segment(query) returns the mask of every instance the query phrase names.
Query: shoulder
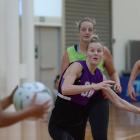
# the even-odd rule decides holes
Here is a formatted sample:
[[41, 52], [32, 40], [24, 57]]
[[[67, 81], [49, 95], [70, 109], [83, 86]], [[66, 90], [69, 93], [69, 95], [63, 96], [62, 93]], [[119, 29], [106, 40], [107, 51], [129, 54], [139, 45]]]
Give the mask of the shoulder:
[[105, 46], [104, 47], [104, 54], [106, 55], [111, 54], [110, 50]]
[[73, 62], [69, 65], [72, 67], [78, 69], [82, 69], [83, 67], [83, 61], [77, 61]]
[[70, 64], [66, 70], [65, 73], [65, 75], [76, 75], [74, 74], [78, 75], [78, 78], [81, 73], [83, 69], [83, 66], [78, 62], [80, 61], [76, 61], [71, 63]]
[[63, 57], [65, 58], [63, 59], [68, 58], [70, 57], [68, 56], [70, 56], [74, 53], [75, 49], [74, 45], [70, 45], [72, 46], [68, 46], [65, 51]]
[[105, 62], [108, 61], [106, 62], [112, 61], [112, 55], [109, 49], [105, 46], [104, 47], [104, 60]]
[[71, 53], [75, 52], [75, 45], [74, 45], [67, 47], [66, 51], [67, 51], [68, 54]]
[[134, 63], [134, 67], [138, 68], [139, 70], [140, 68], [140, 60], [138, 60]]
[[138, 60], [134, 63], [137, 65], [140, 65], [140, 60]]

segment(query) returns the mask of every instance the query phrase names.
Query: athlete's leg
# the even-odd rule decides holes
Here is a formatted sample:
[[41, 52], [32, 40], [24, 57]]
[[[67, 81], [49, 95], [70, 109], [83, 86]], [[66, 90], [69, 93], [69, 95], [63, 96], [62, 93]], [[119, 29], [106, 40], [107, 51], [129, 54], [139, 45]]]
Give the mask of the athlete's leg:
[[94, 138], [94, 140], [107, 140], [108, 125], [109, 119], [109, 103], [107, 99], [100, 98], [93, 101], [93, 102], [89, 116], [89, 120], [91, 127], [92, 135]]
[[74, 138], [74, 140], [84, 140], [85, 133], [85, 129], [87, 118], [89, 114], [89, 106], [83, 106], [67, 101], [61, 99], [57, 99], [57, 102], [55, 103], [58, 103], [55, 107], [52, 112], [52, 114], [49, 121], [49, 132], [51, 136], [54, 140], [60, 139], [61, 137], [61, 140], [65, 139], [66, 140], [67, 136], [70, 139]]
[[66, 130], [59, 127], [51, 122], [50, 124], [49, 122], [49, 128], [48, 128], [50, 136], [51, 136], [53, 140], [75, 140], [73, 136], [69, 133], [68, 134], [68, 130], [67, 132]]
[[82, 140], [86, 139], [84, 137], [85, 133], [84, 132], [86, 131], [83, 131], [83, 125], [79, 124], [81, 125], [78, 125], [70, 127], [64, 128], [58, 127], [58, 126], [53, 124], [49, 124], [49, 133], [53, 140]]

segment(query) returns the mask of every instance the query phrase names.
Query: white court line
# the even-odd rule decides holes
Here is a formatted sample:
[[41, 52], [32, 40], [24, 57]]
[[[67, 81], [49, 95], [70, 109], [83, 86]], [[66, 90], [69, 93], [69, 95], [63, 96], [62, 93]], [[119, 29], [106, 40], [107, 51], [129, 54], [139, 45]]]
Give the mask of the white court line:
[[140, 136], [140, 133], [139, 133], [129, 136], [117, 139], [120, 140], [125, 140], [137, 137], [138, 136]]

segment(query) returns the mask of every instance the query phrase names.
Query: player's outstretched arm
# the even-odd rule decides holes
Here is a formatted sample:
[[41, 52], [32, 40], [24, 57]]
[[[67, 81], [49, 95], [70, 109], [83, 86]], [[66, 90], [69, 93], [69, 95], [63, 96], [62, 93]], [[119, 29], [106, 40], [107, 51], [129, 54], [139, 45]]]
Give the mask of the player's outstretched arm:
[[140, 108], [136, 106], [135, 106], [128, 102], [119, 97], [111, 88], [106, 88], [108, 89], [103, 89], [103, 91], [112, 103], [118, 107], [127, 111], [128, 111], [140, 114]]
[[120, 82], [120, 79], [118, 74], [113, 63], [113, 57], [110, 51], [107, 47], [104, 46], [104, 66], [111, 80], [115, 81], [114, 89], [117, 93], [121, 93], [122, 89]]
[[140, 60], [137, 60], [134, 65], [132, 69], [128, 84], [128, 95], [129, 95], [131, 99], [136, 100], [136, 95], [135, 90], [133, 86], [134, 81], [140, 72]]
[[33, 103], [32, 105], [25, 109], [17, 112], [4, 112], [0, 107], [0, 127], [3, 127], [8, 126], [23, 120], [31, 117], [38, 118], [42, 117], [43, 115], [47, 113], [49, 107], [48, 104], [50, 103], [46, 102], [40, 105], [35, 104]]

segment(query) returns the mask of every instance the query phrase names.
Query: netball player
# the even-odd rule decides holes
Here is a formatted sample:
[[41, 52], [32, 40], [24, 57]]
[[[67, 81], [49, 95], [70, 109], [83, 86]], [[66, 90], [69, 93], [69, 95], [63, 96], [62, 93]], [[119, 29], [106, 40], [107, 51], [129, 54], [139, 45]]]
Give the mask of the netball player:
[[[79, 43], [77, 44], [75, 44], [67, 48], [66, 52], [64, 54], [62, 61], [62, 66], [61, 68], [62, 72], [67, 68], [70, 63], [79, 60], [85, 60], [86, 58], [86, 52], [90, 37], [94, 34], [96, 33], [96, 23], [95, 19], [90, 19], [92, 18], [85, 17], [78, 23], [79, 39]], [[107, 140], [108, 125], [109, 119], [109, 104], [108, 99], [103, 96], [95, 96], [97, 97], [93, 97], [94, 103], [92, 100], [91, 103], [92, 103], [91, 106], [92, 106], [89, 114], [89, 120], [91, 127], [92, 136], [94, 137], [94, 140]], [[104, 53], [102, 61], [98, 64], [98, 67], [102, 72], [105, 76], [107, 74], [111, 80], [115, 81], [115, 83], [114, 88], [117, 93], [120, 93], [121, 92], [121, 88], [120, 81], [118, 74], [115, 69], [112, 56], [108, 48], [104, 46]], [[86, 129], [84, 128], [83, 128], [84, 130]]]
[[32, 101], [32, 104], [27, 108], [17, 112], [13, 112], [5, 111], [6, 108], [13, 104], [13, 96], [17, 88], [18, 87], [16, 87], [9, 96], [5, 97], [4, 99], [0, 100], [0, 127], [2, 127], [9, 126], [25, 119], [30, 118], [28, 117], [41, 118], [46, 112], [47, 114], [47, 111], [49, 107], [47, 102], [44, 103], [40, 105], [38, 105], [34, 103], [36, 98], [36, 97], [35, 95]]
[[[112, 84], [115, 85], [115, 82], [110, 80], [104, 80], [103, 82], [103, 75], [101, 71], [97, 68], [97, 66], [100, 62], [102, 60], [104, 47], [102, 45], [95, 37], [92, 37], [89, 44], [87, 48], [86, 57], [86, 61], [77, 61], [71, 64], [62, 75], [60, 80], [59, 87], [59, 93], [57, 97], [54, 109], [53, 109], [49, 123], [49, 133], [53, 140], [84, 140], [84, 136], [85, 130], [82, 129], [85, 128], [86, 124], [85, 119], [86, 121], [88, 117], [90, 112], [91, 106], [91, 98], [98, 96], [102, 96], [103, 91], [109, 99], [117, 106], [120, 108], [137, 113], [140, 113], [140, 108], [137, 107], [130, 104], [119, 97], [110, 87], [112, 87]], [[94, 102], [93, 98], [92, 101]]]

